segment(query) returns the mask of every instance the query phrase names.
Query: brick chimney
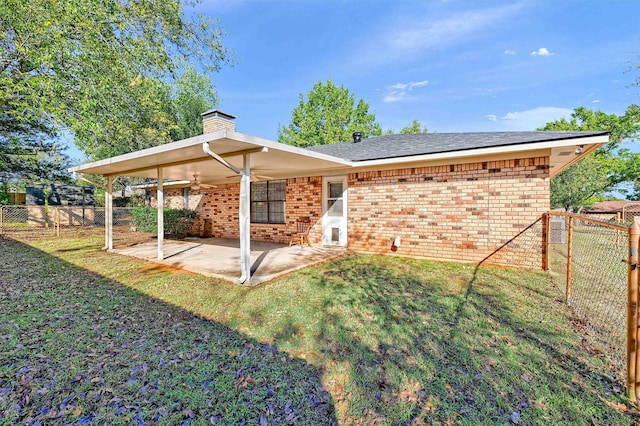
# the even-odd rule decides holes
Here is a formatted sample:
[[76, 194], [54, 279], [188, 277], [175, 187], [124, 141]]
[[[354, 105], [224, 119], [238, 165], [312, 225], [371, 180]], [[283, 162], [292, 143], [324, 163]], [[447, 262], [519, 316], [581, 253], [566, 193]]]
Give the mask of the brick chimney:
[[201, 114], [203, 123], [203, 134], [211, 133], [220, 130], [226, 130], [235, 131], [235, 123], [232, 121], [237, 117], [223, 112], [219, 110], [211, 110]]

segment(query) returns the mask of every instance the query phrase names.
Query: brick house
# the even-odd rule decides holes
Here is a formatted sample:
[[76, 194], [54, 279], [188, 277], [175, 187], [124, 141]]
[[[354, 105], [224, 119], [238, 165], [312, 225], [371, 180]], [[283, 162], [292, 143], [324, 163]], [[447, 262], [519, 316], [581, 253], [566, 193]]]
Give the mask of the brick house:
[[71, 171], [109, 176], [121, 175], [157, 178], [163, 183], [154, 199], [160, 198], [165, 206], [194, 208], [199, 214], [198, 232], [204, 236], [247, 239], [288, 243], [300, 220], [311, 221], [309, 237], [312, 245], [340, 245], [354, 251], [467, 262], [480, 261], [533, 222], [549, 209], [550, 178], [609, 140], [607, 132], [522, 132], [389, 135], [362, 140], [355, 133], [354, 141], [302, 149], [236, 132], [232, 116], [216, 110], [203, 114], [204, 135], [76, 167]]

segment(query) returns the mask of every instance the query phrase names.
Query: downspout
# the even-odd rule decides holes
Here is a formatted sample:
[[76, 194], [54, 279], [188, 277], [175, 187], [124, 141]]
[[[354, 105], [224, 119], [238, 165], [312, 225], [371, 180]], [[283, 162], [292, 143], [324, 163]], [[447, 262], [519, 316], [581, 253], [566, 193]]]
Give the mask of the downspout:
[[231, 164], [229, 163], [217, 154], [210, 150], [208, 143], [209, 142], [203, 142], [203, 145], [202, 145], [204, 153], [205, 153], [217, 161], [224, 166], [228, 168], [238, 175], [242, 176], [243, 172], [243, 171], [237, 168]]
[[243, 170], [238, 169], [211, 150], [207, 142], [203, 142], [202, 146], [204, 153], [208, 155], [219, 163], [232, 171], [236, 174], [240, 176], [241, 180], [240, 185], [240, 198], [239, 217], [240, 237], [241, 263], [241, 275], [238, 280], [241, 285], [250, 279], [250, 227], [249, 219], [250, 173], [249, 154], [243, 155]]
[[243, 170], [241, 175], [240, 188], [239, 224], [240, 228], [241, 269], [242, 274], [238, 281], [242, 284], [250, 279], [250, 192], [250, 154], [243, 154]]

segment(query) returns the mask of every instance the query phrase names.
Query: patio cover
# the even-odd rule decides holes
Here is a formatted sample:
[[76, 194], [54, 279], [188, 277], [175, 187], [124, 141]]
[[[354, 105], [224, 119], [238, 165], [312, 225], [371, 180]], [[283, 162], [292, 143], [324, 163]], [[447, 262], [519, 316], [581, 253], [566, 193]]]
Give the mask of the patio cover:
[[70, 172], [108, 176], [123, 176], [157, 178], [157, 169], [162, 167], [165, 180], [193, 180], [194, 173], [198, 174], [200, 183], [215, 184], [224, 184], [234, 182], [229, 176], [234, 174], [205, 153], [201, 145], [206, 142], [211, 150], [239, 169], [243, 168], [243, 154], [251, 154], [251, 172], [275, 178], [301, 176], [306, 176], [315, 172], [323, 173], [352, 166], [350, 161], [319, 153], [228, 130], [221, 130], [216, 132], [203, 135], [94, 162], [71, 168]]

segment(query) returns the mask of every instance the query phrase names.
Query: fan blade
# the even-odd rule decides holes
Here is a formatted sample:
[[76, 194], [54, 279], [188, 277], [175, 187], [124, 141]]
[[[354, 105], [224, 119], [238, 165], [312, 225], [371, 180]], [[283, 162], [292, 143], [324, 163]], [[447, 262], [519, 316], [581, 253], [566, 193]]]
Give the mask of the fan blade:
[[252, 173], [252, 175], [262, 180], [274, 180], [275, 178], [271, 176], [255, 174]]

